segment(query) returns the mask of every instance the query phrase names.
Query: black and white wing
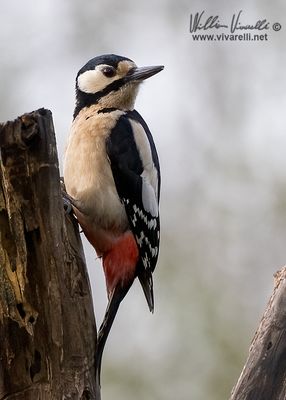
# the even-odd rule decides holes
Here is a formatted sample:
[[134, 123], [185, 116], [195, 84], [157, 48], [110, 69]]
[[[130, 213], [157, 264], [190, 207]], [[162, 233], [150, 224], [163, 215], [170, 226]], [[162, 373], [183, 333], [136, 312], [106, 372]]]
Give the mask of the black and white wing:
[[138, 266], [138, 277], [143, 288], [150, 310], [153, 310], [153, 292], [152, 275], [158, 258], [160, 237], [159, 204], [160, 190], [160, 171], [158, 157], [152, 136], [147, 125], [141, 116], [135, 111], [128, 111], [120, 117], [107, 140], [106, 147], [107, 152], [110, 162], [117, 191], [119, 196], [125, 207], [131, 230], [134, 235], [139, 248], [140, 256], [140, 260]]

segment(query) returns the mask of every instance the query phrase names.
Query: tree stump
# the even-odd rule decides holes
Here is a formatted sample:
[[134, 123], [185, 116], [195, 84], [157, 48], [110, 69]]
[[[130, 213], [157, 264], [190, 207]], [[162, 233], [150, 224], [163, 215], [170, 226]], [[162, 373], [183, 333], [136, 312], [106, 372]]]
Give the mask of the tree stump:
[[253, 340], [249, 351], [249, 355], [240, 377], [232, 392], [231, 400], [286, 400], [286, 269], [285, 267], [275, 275], [275, 287], [259, 326]]
[[73, 217], [64, 213], [61, 191], [56, 146], [51, 111], [41, 109], [0, 125], [0, 361], [0, 400], [97, 399], [95, 382], [94, 359], [96, 340], [96, 330], [91, 292], [77, 222]]

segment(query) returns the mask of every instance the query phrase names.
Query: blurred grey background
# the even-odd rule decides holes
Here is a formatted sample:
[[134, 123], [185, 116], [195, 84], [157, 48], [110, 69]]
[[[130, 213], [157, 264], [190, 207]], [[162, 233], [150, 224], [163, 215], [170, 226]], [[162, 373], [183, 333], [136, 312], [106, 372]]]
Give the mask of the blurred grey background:
[[[246, 359], [250, 342], [273, 287], [273, 273], [286, 263], [286, 137], [285, 132], [286, 86], [285, 17], [286, 5], [284, 1], [227, 1], [161, 0], [157, 1], [107, 0], [82, 1], [78, 0], [15, 1], [1, 3], [0, 26], [0, 87], [1, 93], [0, 120], [5, 121], [43, 106], [53, 111], [60, 160], [62, 160], [74, 106], [74, 82], [77, 71], [89, 59], [97, 55], [111, 52], [129, 57], [141, 66], [164, 64], [165, 70], [146, 82], [140, 92], [136, 107], [149, 124], [159, 151], [162, 170], [162, 200], [161, 204], [162, 240], [160, 260], [155, 275], [156, 310], [154, 315], [150, 315], [139, 285], [134, 286], [122, 305], [107, 345], [103, 363], [103, 399], [227, 400]], [[268, 42], [194, 42], [189, 32], [190, 13], [205, 10], [207, 15], [219, 15], [223, 22], [242, 9], [244, 23], [266, 18], [272, 23], [281, 22], [281, 32], [268, 31]], [[94, 298], [97, 323], [101, 321], [106, 303], [105, 284], [100, 264], [89, 244], [84, 243]]]

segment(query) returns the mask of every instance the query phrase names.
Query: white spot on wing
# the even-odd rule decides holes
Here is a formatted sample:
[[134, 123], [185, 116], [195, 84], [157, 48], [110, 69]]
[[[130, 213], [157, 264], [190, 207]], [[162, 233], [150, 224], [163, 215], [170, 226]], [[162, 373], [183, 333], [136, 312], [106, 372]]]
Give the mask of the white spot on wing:
[[[152, 218], [148, 219], [147, 215], [144, 214], [143, 210], [138, 207], [136, 206], [138, 205], [133, 205], [134, 215], [132, 220], [132, 224], [135, 226], [137, 218], [136, 219], [136, 214], [141, 218], [149, 229], [156, 229], [157, 225], [157, 221], [156, 218]], [[134, 224], [133, 222], [134, 220]]]
[[139, 246], [142, 247], [143, 243], [144, 236], [144, 232], [142, 231], [141, 230], [140, 236], [139, 238], [136, 234], [136, 240]]
[[157, 198], [156, 198], [154, 189], [147, 180], [148, 179], [143, 178], [142, 189], [142, 202], [145, 210], [149, 212], [153, 217], [158, 217], [159, 210], [158, 209], [158, 203]]
[[134, 138], [142, 163], [144, 171], [141, 175], [143, 180], [142, 191], [142, 200], [145, 210], [149, 212], [154, 217], [158, 217], [158, 172], [153, 162], [152, 153], [149, 141], [145, 131], [141, 124], [135, 121], [131, 120], [130, 121], [133, 130]]
[[149, 268], [150, 263], [148, 258], [147, 255], [144, 257], [142, 257], [142, 260], [144, 268], [147, 269]]

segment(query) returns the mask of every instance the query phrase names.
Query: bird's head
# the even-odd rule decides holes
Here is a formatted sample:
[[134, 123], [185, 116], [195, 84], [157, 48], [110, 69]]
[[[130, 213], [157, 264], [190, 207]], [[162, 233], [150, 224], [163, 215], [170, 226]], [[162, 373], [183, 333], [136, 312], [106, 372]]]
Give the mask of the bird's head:
[[146, 79], [161, 71], [165, 67], [159, 66], [137, 67], [133, 61], [125, 57], [111, 54], [96, 57], [88, 61], [80, 70], [77, 75], [76, 82], [76, 103], [75, 116], [83, 108], [97, 103], [102, 108], [116, 108], [124, 110], [129, 110], [133, 109], [135, 100], [138, 90], [139, 84]]

